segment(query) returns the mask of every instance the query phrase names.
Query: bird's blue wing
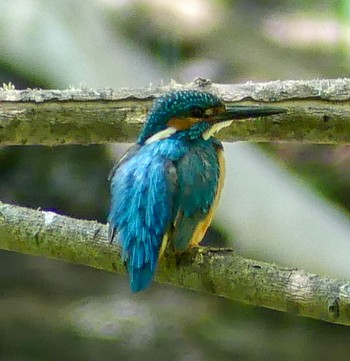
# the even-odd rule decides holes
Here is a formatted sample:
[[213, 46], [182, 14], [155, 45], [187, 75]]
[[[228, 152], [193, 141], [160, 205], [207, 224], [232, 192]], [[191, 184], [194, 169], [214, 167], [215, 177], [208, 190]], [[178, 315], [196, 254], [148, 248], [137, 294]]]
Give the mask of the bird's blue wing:
[[182, 251], [192, 245], [198, 245], [204, 236], [206, 231], [210, 224], [221, 192], [224, 176], [224, 160], [222, 154], [222, 144], [217, 141], [210, 144], [199, 144], [191, 148], [189, 152], [177, 163], [178, 189], [176, 200], [177, 215], [173, 223], [174, 228], [169, 239], [177, 251]]
[[[109, 176], [108, 175], [108, 180], [112, 183], [114, 177], [119, 168], [130, 159], [134, 156], [136, 156], [139, 151], [141, 147], [140, 145], [136, 143], [136, 144], [132, 145], [126, 152], [116, 163], [111, 170]], [[116, 230], [116, 228], [112, 226], [111, 225], [109, 221], [108, 235], [108, 239], [110, 243], [112, 243], [114, 239]], [[113, 192], [112, 185], [111, 183], [111, 194], [113, 197]], [[109, 218], [111, 215], [110, 213]]]
[[122, 250], [122, 255], [128, 269], [132, 292], [137, 292], [145, 288], [150, 284], [156, 269], [160, 247], [171, 223], [173, 212], [173, 198], [177, 180], [176, 171], [171, 161], [150, 151], [150, 147], [142, 147], [115, 170], [111, 180], [112, 203], [108, 220], [112, 238], [120, 243]]

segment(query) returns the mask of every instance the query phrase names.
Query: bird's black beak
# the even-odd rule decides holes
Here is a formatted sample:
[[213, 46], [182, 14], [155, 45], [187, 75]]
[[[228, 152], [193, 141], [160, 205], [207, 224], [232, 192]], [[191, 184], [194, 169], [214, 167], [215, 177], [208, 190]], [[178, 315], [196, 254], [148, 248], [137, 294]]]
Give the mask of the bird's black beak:
[[223, 128], [231, 125], [234, 120], [244, 119], [275, 115], [287, 112], [287, 109], [279, 107], [259, 106], [241, 106], [238, 105], [234, 106], [227, 106], [219, 112], [209, 118], [208, 119], [212, 126], [206, 130], [203, 134], [203, 139], [207, 140], [212, 136]]
[[220, 114], [216, 115], [214, 121], [218, 121], [218, 122], [222, 121], [240, 119], [254, 118], [258, 117], [269, 116], [288, 112], [286, 108], [279, 107], [261, 106], [245, 106], [233, 105], [231, 106], [226, 106], [226, 110]]

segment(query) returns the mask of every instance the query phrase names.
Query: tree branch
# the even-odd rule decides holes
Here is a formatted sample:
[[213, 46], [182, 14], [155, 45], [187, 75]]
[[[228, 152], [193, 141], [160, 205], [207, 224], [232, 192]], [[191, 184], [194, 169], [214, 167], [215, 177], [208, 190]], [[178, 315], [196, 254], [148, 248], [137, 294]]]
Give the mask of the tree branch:
[[100, 90], [83, 89], [55, 90], [22, 90], [0, 89], [0, 145], [37, 144], [55, 145], [64, 144], [96, 144], [117, 141], [129, 142], [134, 140], [149, 108], [153, 98], [172, 90], [187, 89], [197, 89], [210, 91], [220, 96], [227, 102], [238, 102], [242, 104], [266, 104], [283, 106], [289, 109], [289, 113], [252, 120], [235, 121], [232, 126], [223, 130], [220, 134], [221, 139], [228, 141], [244, 140], [255, 141], [305, 141], [313, 143], [350, 143], [350, 79], [299, 81], [277, 81], [266, 83], [250, 83], [235, 85], [212, 84], [208, 81], [200, 79], [193, 83], [185, 85], [173, 83], [167, 86], [140, 89]]
[[[222, 296], [237, 301], [341, 324], [350, 325], [350, 283], [307, 273], [300, 270], [280, 267], [276, 265], [247, 259], [237, 255], [231, 249], [213, 249], [200, 247], [180, 256], [169, 254], [162, 260], [156, 278], [158, 282]], [[112, 272], [125, 273], [118, 247], [109, 245], [107, 241], [107, 227], [94, 221], [77, 220], [50, 212], [29, 209], [6, 204], [0, 202], [0, 248], [33, 255], [48, 257], [76, 264], [83, 265]]]
[[[267, 118], [234, 122], [233, 126], [221, 133], [223, 139], [228, 141], [241, 140], [261, 141], [278, 140], [301, 140], [316, 143], [350, 143], [350, 79], [274, 82], [261, 84], [225, 85], [213, 84], [203, 80], [184, 86], [172, 83], [168, 86], [135, 90], [105, 90], [71, 89], [63, 91], [49, 90], [24, 90], [0, 89], [0, 145], [37, 144], [55, 145], [60, 144], [87, 144], [134, 140], [153, 98], [171, 90], [186, 89], [201, 89], [216, 93], [227, 102], [277, 104], [289, 109], [289, 113]], [[242, 258], [229, 249], [209, 249], [201, 247], [179, 256], [168, 254], [160, 263], [156, 281], [218, 295], [235, 300], [336, 323], [350, 325], [350, 283], [310, 274], [299, 270], [279, 267], [275, 265]], [[107, 231], [106, 226], [93, 222], [72, 219], [51, 212], [37, 211], [0, 203], [0, 248], [13, 251], [52, 258], [114, 272], [125, 273], [118, 248], [107, 243]]]

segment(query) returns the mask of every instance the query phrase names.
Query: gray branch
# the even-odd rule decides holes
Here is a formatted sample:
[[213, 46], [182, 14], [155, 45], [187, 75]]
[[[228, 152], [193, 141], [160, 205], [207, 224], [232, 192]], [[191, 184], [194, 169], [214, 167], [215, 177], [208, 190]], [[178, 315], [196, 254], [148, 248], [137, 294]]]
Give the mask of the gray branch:
[[[307, 273], [301, 270], [280, 267], [276, 265], [243, 258], [229, 249], [213, 249], [200, 247], [180, 256], [169, 254], [160, 262], [156, 280], [159, 282], [217, 295], [250, 304], [346, 325], [350, 325], [350, 282], [342, 281]], [[47, 257], [112, 272], [125, 273], [118, 248], [107, 243], [107, 227], [94, 221], [83, 221], [40, 210], [34, 210], [0, 203], [0, 248], [32, 255]]]
[[289, 113], [252, 120], [238, 121], [220, 133], [221, 139], [228, 141], [245, 140], [258, 142], [267, 141], [304, 141], [314, 143], [350, 143], [350, 79], [299, 81], [277, 81], [266, 83], [250, 83], [234, 85], [214, 84], [200, 79], [191, 84], [181, 85], [175, 83], [165, 86], [136, 89], [114, 89], [94, 90], [89, 89], [47, 90], [30, 89], [24, 90], [0, 89], [0, 145], [37, 144], [55, 145], [62, 144], [98, 144], [110, 142], [130, 142], [134, 141], [147, 112], [154, 98], [171, 90], [188, 89], [206, 90], [221, 96], [227, 103], [279, 105], [288, 108]]

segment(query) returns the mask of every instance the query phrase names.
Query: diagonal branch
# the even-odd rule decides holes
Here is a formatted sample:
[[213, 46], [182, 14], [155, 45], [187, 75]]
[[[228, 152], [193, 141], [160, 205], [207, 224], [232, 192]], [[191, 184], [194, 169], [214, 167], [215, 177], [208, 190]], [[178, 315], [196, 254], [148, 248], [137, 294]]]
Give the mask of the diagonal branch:
[[[276, 265], [247, 259], [237, 255], [231, 249], [212, 249], [201, 247], [179, 256], [169, 255], [160, 263], [156, 281], [201, 292], [211, 293], [246, 303], [346, 325], [350, 325], [350, 282], [342, 281], [307, 273], [301, 270], [280, 267]], [[0, 249], [53, 258], [68, 262], [113, 272], [125, 273], [118, 248], [107, 243], [107, 227], [96, 222], [73, 219], [50, 212], [29, 209], [0, 203]]]
[[238, 102], [242, 104], [263, 104], [279, 105], [289, 109], [289, 113], [254, 120], [236, 121], [219, 134], [222, 139], [228, 141], [244, 140], [255, 141], [305, 141], [313, 143], [350, 143], [350, 79], [299, 81], [277, 81], [265, 83], [227, 84], [214, 84], [200, 79], [193, 83], [185, 85], [173, 83], [166, 86], [139, 89], [101, 90], [84, 89], [52, 90], [24, 90], [0, 89], [0, 145], [39, 144], [48, 145], [71, 144], [96, 144], [116, 141], [123, 142], [134, 141], [153, 98], [172, 90], [187, 89], [206, 90], [217, 94], [227, 102]]

